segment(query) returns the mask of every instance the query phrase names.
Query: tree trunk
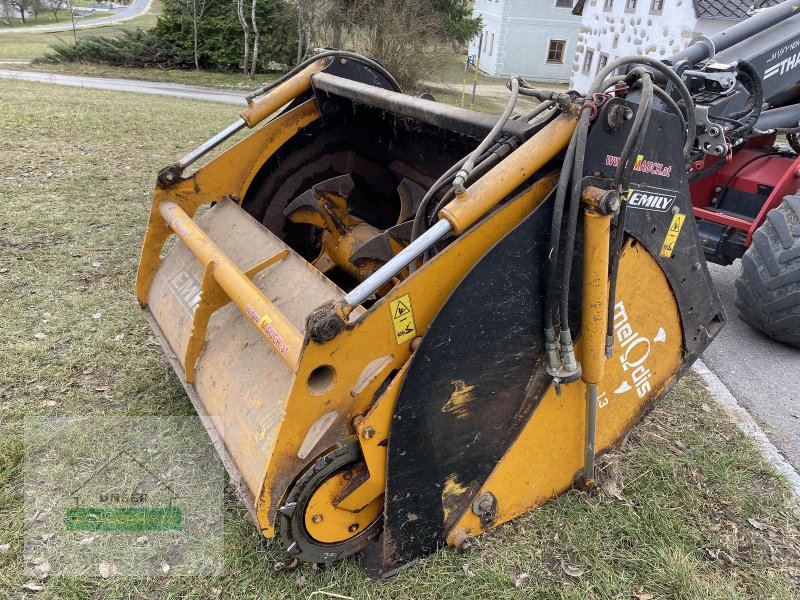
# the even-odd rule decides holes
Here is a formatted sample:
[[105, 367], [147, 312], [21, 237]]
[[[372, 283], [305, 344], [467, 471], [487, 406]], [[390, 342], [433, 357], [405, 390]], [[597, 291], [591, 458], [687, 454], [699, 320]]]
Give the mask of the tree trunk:
[[244, 0], [237, 0], [237, 12], [239, 20], [242, 26], [243, 32], [244, 49], [243, 54], [243, 72], [246, 76], [248, 74], [249, 56], [249, 27], [245, 18], [243, 6]]
[[200, 69], [199, 65], [198, 46], [197, 19], [196, 21], [196, 17], [193, 21], [193, 33], [194, 51], [194, 55], [195, 69], [198, 70]]
[[249, 75], [252, 79], [256, 74], [258, 57], [259, 41], [260, 36], [256, 16], [257, 0], [252, 0], [251, 21], [253, 31], [254, 41], [253, 39], [252, 64]]
[[302, 61], [303, 53], [303, 36], [302, 32], [303, 28], [303, 0], [298, 0], [298, 11], [297, 28], [298, 42], [297, 49], [296, 64], [298, 64]]
[[341, 15], [338, 14], [334, 16], [332, 46], [337, 49], [341, 49], [342, 47], [343, 30], [344, 26], [344, 20]]

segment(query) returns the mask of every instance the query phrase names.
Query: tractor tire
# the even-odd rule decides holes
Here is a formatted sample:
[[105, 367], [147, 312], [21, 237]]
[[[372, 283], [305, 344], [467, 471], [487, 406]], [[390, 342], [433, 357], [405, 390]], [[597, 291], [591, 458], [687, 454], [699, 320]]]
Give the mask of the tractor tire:
[[786, 196], [779, 206], [768, 213], [765, 222], [753, 235], [751, 244], [742, 258], [742, 271], [735, 285], [737, 294], [735, 303], [740, 319], [778, 341], [800, 348], [800, 195]]

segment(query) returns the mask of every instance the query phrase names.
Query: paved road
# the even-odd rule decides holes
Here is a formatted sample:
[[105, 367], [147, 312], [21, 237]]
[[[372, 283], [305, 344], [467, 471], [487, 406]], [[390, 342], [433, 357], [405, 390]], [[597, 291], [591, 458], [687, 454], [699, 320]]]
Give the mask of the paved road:
[[155, 95], [160, 95], [199, 100], [219, 102], [245, 106], [247, 102], [243, 99], [247, 91], [240, 92], [180, 84], [152, 82], [132, 80], [89, 77], [10, 70], [0, 70], [0, 78], [33, 81], [77, 87], [81, 87]]
[[[115, 23], [128, 20], [143, 14], [149, 10], [152, 0], [132, 0], [131, 4], [127, 7], [108, 13], [104, 13], [106, 16], [83, 20], [76, 22], [76, 28], [82, 28]], [[0, 28], [0, 34], [8, 32], [51, 32], [68, 30], [72, 30], [72, 21], [61, 22], [63, 23], [20, 27], [6, 27]]]
[[[724, 304], [729, 321], [701, 358], [763, 428], [769, 438], [795, 468], [800, 472], [800, 350], [775, 342], [751, 328], [739, 320], [734, 305], [734, 283], [740, 268], [738, 261], [727, 268], [709, 264], [711, 275]], [[29, 72], [0, 70], [0, 78], [12, 78], [83, 87], [161, 95], [245, 105], [244, 94], [199, 86], [46, 74]]]
[[800, 350], [777, 343], [739, 320], [734, 303], [735, 293], [734, 282], [740, 271], [740, 264], [738, 260], [732, 265], [725, 267], [709, 264], [709, 268], [716, 287], [724, 304], [728, 319], [724, 328], [704, 353], [702, 359], [762, 427], [770, 440], [793, 466], [800, 472]]

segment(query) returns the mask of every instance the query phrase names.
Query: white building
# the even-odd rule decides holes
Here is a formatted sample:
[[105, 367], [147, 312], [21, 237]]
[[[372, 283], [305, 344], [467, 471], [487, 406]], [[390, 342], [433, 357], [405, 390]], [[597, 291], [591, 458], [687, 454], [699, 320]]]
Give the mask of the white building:
[[[569, 81], [582, 17], [571, 14], [574, 0], [475, 0], [472, 13], [483, 18], [483, 25], [480, 70], [494, 76], [520, 75], [535, 81], [565, 83]], [[469, 55], [477, 55], [479, 39], [475, 38], [469, 45]]]
[[584, 0], [580, 35], [572, 66], [571, 87], [579, 91], [585, 91], [595, 76], [608, 62], [625, 55], [646, 55], [660, 59], [666, 58], [683, 49], [698, 35], [710, 36], [746, 18], [755, 3], [764, 8], [780, 3], [781, 0]]

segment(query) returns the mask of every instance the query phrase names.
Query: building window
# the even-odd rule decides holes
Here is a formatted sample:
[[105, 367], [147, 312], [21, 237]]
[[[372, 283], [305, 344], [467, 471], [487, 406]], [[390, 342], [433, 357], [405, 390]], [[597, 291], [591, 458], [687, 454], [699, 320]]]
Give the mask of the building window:
[[637, 0], [626, 0], [625, 11], [626, 12], [635, 12], [637, 7]]
[[609, 11], [613, 9], [613, 6], [614, 0], [604, 0], [604, 3], [603, 8], [605, 11]]
[[572, 8], [573, 4], [573, 0], [556, 0], [555, 3], [555, 7], [562, 8]]
[[619, 36], [617, 35], [615, 36], [614, 37], [612, 43], [612, 48], [616, 49], [618, 47], [619, 41]]
[[600, 53], [598, 58], [597, 73], [598, 73], [603, 70], [606, 66], [608, 62], [608, 55], [604, 53]]
[[564, 58], [566, 40], [556, 39], [551, 39], [549, 42], [546, 63], [552, 63], [563, 64]]
[[582, 72], [587, 75], [591, 73], [592, 62], [593, 62], [594, 51], [587, 49], [585, 55], [583, 67]]
[[493, 53], [493, 49], [495, 37], [495, 35], [493, 31], [491, 34], [491, 39], [490, 41], [488, 54], [491, 56]]
[[665, 0], [652, 0], [650, 8], [650, 14], [656, 14], [661, 15], [663, 11]]

